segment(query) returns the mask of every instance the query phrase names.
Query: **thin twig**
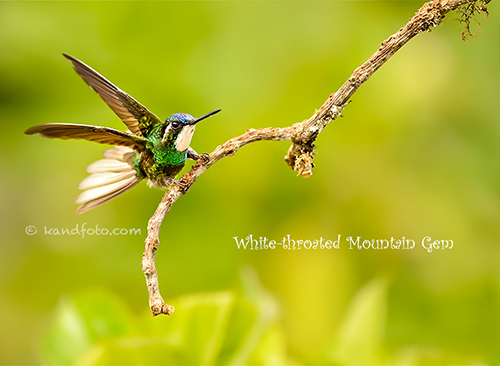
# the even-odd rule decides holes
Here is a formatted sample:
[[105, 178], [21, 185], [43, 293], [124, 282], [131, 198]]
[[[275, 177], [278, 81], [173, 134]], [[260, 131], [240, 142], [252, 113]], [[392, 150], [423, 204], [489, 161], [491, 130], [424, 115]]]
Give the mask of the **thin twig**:
[[326, 100], [324, 104], [308, 119], [285, 128], [276, 128], [252, 129], [240, 136], [231, 139], [219, 146], [211, 153], [200, 158], [190, 171], [183, 175], [178, 184], [174, 185], [164, 196], [148, 225], [148, 236], [145, 242], [145, 251], [143, 255], [143, 271], [145, 275], [149, 294], [150, 307], [153, 315], [165, 314], [170, 315], [175, 309], [171, 306], [166, 304], [160, 295], [158, 283], [158, 278], [155, 266], [155, 256], [159, 243], [159, 234], [162, 222], [172, 206], [181, 195], [186, 193], [199, 176], [222, 158], [233, 155], [242, 147], [250, 143], [263, 140], [293, 141], [284, 160], [300, 175], [306, 178], [312, 174], [314, 151], [314, 141], [328, 123], [341, 116], [342, 111], [358, 88], [365, 82], [393, 55], [410, 40], [421, 32], [428, 31], [440, 24], [445, 15], [463, 5], [480, 4], [475, 8], [487, 13], [486, 5], [490, 0], [434, 0], [423, 5], [404, 27], [381, 43], [380, 47], [364, 64], [357, 68], [344, 84]]

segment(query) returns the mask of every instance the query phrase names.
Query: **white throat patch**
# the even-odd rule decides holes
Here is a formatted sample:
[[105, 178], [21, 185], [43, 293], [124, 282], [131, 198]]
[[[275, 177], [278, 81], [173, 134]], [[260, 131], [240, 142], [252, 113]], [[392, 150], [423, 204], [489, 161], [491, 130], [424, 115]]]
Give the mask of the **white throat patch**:
[[192, 124], [194, 125], [189, 125], [184, 127], [178, 136], [175, 142], [175, 147], [177, 151], [185, 151], [189, 146], [193, 135], [195, 130], [196, 125]]

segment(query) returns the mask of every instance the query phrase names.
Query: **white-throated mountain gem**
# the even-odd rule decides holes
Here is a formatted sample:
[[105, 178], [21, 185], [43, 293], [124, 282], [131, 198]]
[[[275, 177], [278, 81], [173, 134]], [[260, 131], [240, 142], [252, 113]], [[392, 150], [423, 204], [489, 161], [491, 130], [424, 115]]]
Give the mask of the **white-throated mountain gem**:
[[107, 127], [62, 123], [51, 123], [34, 126], [24, 132], [28, 135], [39, 134], [46, 138], [81, 139], [115, 146], [103, 152], [104, 159], [95, 162], [87, 167], [87, 172], [91, 174], [77, 186], [84, 191], [75, 202], [80, 205], [76, 212], [82, 213], [100, 205], [130, 189], [143, 179], [147, 179], [149, 184], [158, 188], [171, 186], [175, 177], [183, 168], [188, 157], [194, 160], [198, 159], [198, 154], [189, 146], [197, 123], [202, 120], [219, 112], [219, 109], [197, 118], [185, 113], [177, 113], [170, 116], [163, 122], [135, 99], [117, 87], [93, 69], [71, 56], [63, 54], [72, 63], [75, 70], [83, 79], [107, 104], [128, 128], [126, 132]]

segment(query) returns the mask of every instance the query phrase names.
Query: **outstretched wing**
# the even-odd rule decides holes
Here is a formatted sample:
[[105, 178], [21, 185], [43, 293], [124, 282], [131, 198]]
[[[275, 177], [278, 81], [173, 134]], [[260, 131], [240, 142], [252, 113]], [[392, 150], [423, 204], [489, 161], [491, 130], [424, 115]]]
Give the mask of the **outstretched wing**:
[[82, 139], [99, 143], [120, 146], [127, 146], [139, 152], [143, 151], [145, 149], [147, 140], [144, 138], [130, 133], [117, 130], [112, 128], [87, 125], [59, 123], [49, 123], [32, 127], [25, 131], [25, 134], [30, 135], [39, 134], [44, 137], [50, 138], [71, 139]]
[[132, 133], [139, 136], [148, 137], [150, 133], [152, 126], [162, 121], [145, 107], [132, 97], [117, 87], [97, 72], [82, 62], [67, 54], [63, 54], [65, 58], [72, 62], [74, 69], [91, 88], [99, 94], [99, 95], [125, 124]]

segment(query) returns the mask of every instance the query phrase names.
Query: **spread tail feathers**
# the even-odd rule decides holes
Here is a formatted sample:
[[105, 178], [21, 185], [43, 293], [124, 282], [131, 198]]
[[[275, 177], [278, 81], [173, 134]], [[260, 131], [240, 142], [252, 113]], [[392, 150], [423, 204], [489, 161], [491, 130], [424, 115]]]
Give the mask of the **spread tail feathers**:
[[104, 159], [95, 162], [87, 167], [87, 172], [91, 174], [79, 184], [78, 188], [84, 190], [74, 202], [81, 205], [76, 212], [81, 213], [85, 212], [102, 204], [123, 193], [136, 185], [142, 179], [136, 178], [136, 172], [131, 165], [132, 158], [136, 152], [128, 147], [118, 146], [103, 152]]

